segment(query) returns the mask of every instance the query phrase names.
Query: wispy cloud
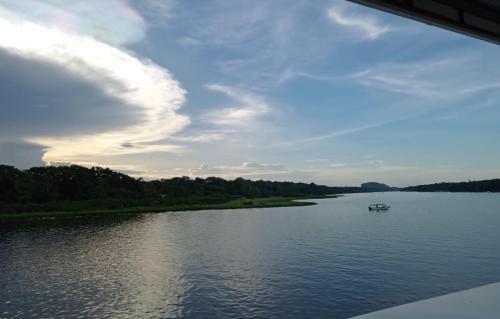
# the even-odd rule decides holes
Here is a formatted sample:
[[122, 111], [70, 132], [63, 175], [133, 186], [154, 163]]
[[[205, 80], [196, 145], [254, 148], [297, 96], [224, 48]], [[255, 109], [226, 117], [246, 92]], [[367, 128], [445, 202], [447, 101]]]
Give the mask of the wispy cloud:
[[295, 70], [293, 68], [289, 68], [280, 73], [276, 78], [279, 85], [287, 81], [298, 78], [303, 78], [316, 81], [328, 82], [341, 81], [345, 81], [347, 76], [339, 75], [334, 75], [316, 74], [308, 72], [301, 71]]
[[430, 99], [458, 99], [481, 92], [499, 88], [500, 84], [498, 77], [500, 73], [496, 72], [497, 68], [492, 65], [488, 72], [484, 72], [489, 67], [482, 62], [482, 57], [477, 57], [473, 54], [469, 54], [464, 57], [456, 57], [438, 58], [427, 60], [396, 63], [382, 63], [365, 70], [353, 74], [350, 78], [368, 87]]
[[237, 105], [230, 107], [226, 107], [208, 112], [203, 117], [207, 122], [215, 125], [237, 127], [241, 128], [248, 127], [253, 127], [261, 117], [271, 112], [271, 107], [263, 97], [243, 89], [219, 84], [206, 85], [210, 90], [222, 93], [231, 98]]
[[175, 5], [175, 0], [135, 0], [131, 2], [146, 19], [149, 24], [161, 25], [165, 24], [170, 16]]
[[199, 40], [195, 38], [191, 37], [182, 37], [177, 41], [181, 44], [187, 47], [197, 47], [202, 45], [202, 42]]
[[[251, 1], [229, 2], [221, 1], [215, 1], [215, 3], [210, 4], [210, 8], [204, 9], [211, 12], [209, 15], [202, 15], [203, 19], [202, 23], [196, 33], [202, 38], [209, 39], [211, 45], [220, 46], [229, 46], [242, 45], [253, 37], [257, 31], [264, 29], [267, 22], [272, 14], [272, 4], [268, 1], [261, 1], [259, 2]], [[211, 10], [216, 7], [218, 10]]]
[[363, 14], [352, 13], [348, 13], [346, 8], [343, 6], [335, 6], [330, 8], [329, 8], [327, 12], [330, 19], [335, 23], [340, 26], [354, 29], [362, 33], [365, 39], [371, 40], [375, 40], [391, 30], [389, 26], [382, 24], [378, 19], [371, 15]]
[[[325, 58], [342, 42], [346, 41], [346, 37], [338, 36], [348, 28], [360, 32], [361, 36], [347, 38], [351, 42], [358, 42], [359, 38], [373, 40], [392, 30], [372, 15], [356, 13], [342, 5], [330, 7], [325, 18], [313, 21], [305, 14], [313, 12], [318, 15], [325, 13], [325, 2], [315, 2], [299, 0], [292, 2], [275, 0], [277, 1], [242, 1], [234, 2], [216, 1], [207, 8], [203, 6], [191, 14], [197, 13], [202, 17], [194, 23], [188, 38], [195, 38], [203, 43], [204, 47], [216, 47], [219, 51], [230, 53], [221, 55], [221, 59], [215, 59], [220, 71], [233, 80], [240, 86], [245, 85], [263, 90], [280, 85], [291, 77], [303, 77], [316, 79], [314, 75], [306, 72], [288, 72], [292, 69], [307, 70], [309, 65]], [[314, 28], [322, 29], [321, 33], [310, 31]], [[331, 28], [332, 22], [343, 28]], [[325, 37], [330, 39], [324, 42]], [[326, 78], [320, 76], [322, 81]]]
[[302, 138], [298, 139], [293, 139], [277, 143], [276, 146], [287, 147], [301, 148], [314, 142], [320, 142], [326, 140], [332, 139], [357, 133], [376, 128], [381, 127], [402, 121], [409, 119], [418, 115], [413, 114], [408, 116], [395, 118], [384, 121], [376, 122], [344, 129], [323, 134], [316, 135]]
[[[307, 13], [321, 14], [324, 10], [324, 3], [304, 0], [297, 0], [292, 2], [284, 0], [271, 0], [255, 1], [251, 0], [231, 1], [216, 0], [207, 4], [203, 3], [187, 14], [189, 25], [187, 25], [185, 34], [202, 42], [204, 48], [216, 48], [221, 54], [214, 57], [214, 62], [221, 73], [239, 86], [247, 85], [253, 89], [265, 89], [276, 85], [280, 78], [282, 72], [292, 65], [301, 66], [311, 61], [316, 61], [321, 57], [326, 55], [333, 44], [329, 41], [323, 41], [326, 34], [319, 34], [310, 30]], [[313, 21], [320, 27], [324, 27], [325, 21]]]
[[473, 116], [474, 114], [481, 113], [489, 112], [498, 106], [497, 98], [492, 96], [487, 98], [480, 102], [472, 102], [468, 103], [462, 108], [452, 107], [454, 106], [448, 108], [444, 111], [442, 115], [435, 117], [434, 119], [439, 121], [458, 120], [461, 118]]

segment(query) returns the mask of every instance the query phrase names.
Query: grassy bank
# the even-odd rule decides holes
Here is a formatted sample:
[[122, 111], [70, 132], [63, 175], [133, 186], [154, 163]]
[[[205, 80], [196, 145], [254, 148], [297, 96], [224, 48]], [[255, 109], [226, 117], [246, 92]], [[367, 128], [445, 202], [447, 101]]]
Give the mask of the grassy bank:
[[339, 196], [317, 196], [313, 197], [272, 197], [234, 200], [221, 203], [205, 204], [162, 205], [133, 207], [114, 209], [101, 209], [74, 211], [44, 212], [8, 213], [10, 214], [0, 213], [0, 221], [27, 219], [31, 219], [67, 217], [108, 214], [128, 214], [151, 213], [204, 210], [227, 209], [260, 208], [281, 207], [302, 206], [315, 205], [316, 203], [312, 202], [296, 201], [301, 200], [327, 198], [334, 198]]

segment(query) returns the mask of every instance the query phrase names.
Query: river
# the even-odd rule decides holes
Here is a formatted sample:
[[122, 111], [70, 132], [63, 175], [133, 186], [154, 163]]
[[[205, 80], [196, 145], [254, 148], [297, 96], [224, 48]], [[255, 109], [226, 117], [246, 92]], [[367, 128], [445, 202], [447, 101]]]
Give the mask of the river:
[[[0, 318], [242, 318], [344, 318], [493, 282], [500, 281], [500, 194], [440, 193], [373, 193], [347, 195], [341, 198], [316, 200], [318, 205], [301, 207], [185, 212], [106, 217], [92, 217], [0, 224]], [[375, 202], [389, 203], [392, 209], [387, 212], [368, 212], [367, 206]]]

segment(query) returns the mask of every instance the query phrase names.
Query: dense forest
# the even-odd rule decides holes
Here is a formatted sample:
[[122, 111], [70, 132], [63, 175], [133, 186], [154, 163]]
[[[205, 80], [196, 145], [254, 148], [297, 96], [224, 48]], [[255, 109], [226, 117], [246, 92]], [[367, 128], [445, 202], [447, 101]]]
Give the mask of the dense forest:
[[216, 177], [200, 178], [178, 177], [167, 179], [148, 181], [133, 178], [124, 174], [100, 167], [87, 168], [75, 165], [69, 166], [58, 166], [36, 167], [25, 170], [19, 170], [12, 166], [0, 165], [0, 213], [9, 213], [35, 211], [79, 210], [101, 208], [112, 209], [117, 208], [163, 204], [170, 205], [206, 203], [219, 203], [238, 198], [253, 198], [283, 196], [288, 197], [306, 197], [321, 195], [349, 193], [362, 191], [359, 187], [332, 187], [317, 185], [313, 183], [273, 182], [260, 180], [255, 181], [239, 178], [231, 181]]
[[492, 180], [473, 181], [453, 183], [439, 183], [424, 185], [406, 187], [401, 189], [402, 191], [425, 192], [500, 192], [500, 179], [490, 179]]

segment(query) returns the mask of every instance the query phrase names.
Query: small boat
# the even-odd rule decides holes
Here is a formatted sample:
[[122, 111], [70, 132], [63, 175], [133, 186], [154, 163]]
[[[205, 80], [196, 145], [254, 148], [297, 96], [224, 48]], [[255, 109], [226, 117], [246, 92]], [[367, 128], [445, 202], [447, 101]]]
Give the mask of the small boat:
[[389, 210], [390, 206], [386, 204], [382, 204], [378, 203], [379, 204], [375, 204], [369, 205], [368, 210], [371, 211], [385, 211]]

